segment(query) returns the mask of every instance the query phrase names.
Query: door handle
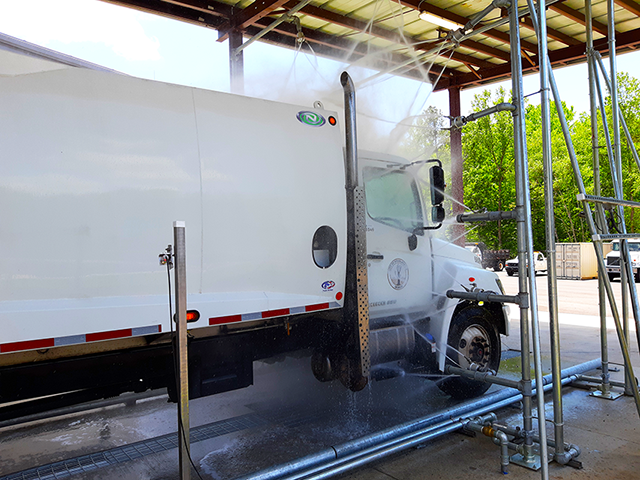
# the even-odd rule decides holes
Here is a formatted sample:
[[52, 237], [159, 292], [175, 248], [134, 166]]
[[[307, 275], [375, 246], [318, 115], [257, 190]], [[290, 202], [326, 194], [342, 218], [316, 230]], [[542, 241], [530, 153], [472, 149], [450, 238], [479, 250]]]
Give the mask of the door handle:
[[372, 253], [374, 254], [367, 254], [367, 259], [372, 260], [383, 260], [384, 258], [385, 257], [381, 254], [377, 253]]

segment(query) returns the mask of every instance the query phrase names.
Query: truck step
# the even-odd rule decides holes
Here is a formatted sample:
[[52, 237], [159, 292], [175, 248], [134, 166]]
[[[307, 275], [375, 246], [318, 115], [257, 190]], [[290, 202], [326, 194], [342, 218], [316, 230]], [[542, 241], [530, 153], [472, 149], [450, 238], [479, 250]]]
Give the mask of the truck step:
[[612, 205], [618, 205], [637, 208], [640, 208], [640, 202], [637, 202], [620, 199], [592, 195], [578, 194], [577, 196], [577, 200], [583, 202], [592, 202], [605, 204]]

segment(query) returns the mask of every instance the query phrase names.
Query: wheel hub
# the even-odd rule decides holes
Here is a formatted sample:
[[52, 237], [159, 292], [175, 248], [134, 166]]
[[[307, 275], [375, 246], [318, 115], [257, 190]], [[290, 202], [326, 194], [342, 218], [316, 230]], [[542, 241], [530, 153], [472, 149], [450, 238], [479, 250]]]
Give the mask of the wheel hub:
[[459, 359], [459, 363], [462, 368], [467, 368], [472, 364], [478, 365], [480, 370], [486, 369], [489, 364], [491, 356], [491, 347], [488, 335], [484, 328], [478, 325], [472, 325], [465, 330], [462, 335], [458, 345]]

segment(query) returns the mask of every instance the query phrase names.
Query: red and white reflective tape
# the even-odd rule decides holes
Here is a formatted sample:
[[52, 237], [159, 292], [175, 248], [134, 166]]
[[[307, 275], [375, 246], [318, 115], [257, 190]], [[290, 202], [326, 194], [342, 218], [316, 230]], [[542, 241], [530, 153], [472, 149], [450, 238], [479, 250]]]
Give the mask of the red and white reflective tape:
[[93, 342], [99, 341], [159, 333], [162, 331], [161, 325], [154, 325], [154, 326], [130, 328], [125, 329], [75, 335], [53, 338], [31, 340], [0, 344], [0, 353], [6, 353], [20, 351], [39, 349], [45, 349], [54, 347]]
[[209, 318], [209, 325], [218, 325], [243, 321], [247, 321], [264, 319], [299, 314], [338, 308], [340, 308], [340, 304], [336, 302], [329, 302], [327, 303], [317, 304], [299, 307], [286, 308], [261, 312], [251, 313]]

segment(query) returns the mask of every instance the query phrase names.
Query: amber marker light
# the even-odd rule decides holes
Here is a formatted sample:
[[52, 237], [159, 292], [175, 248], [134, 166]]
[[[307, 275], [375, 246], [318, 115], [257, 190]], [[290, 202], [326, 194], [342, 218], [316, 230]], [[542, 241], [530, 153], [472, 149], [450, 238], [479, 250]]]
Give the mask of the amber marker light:
[[[200, 319], [200, 315], [199, 311], [195, 310], [188, 310], [186, 314], [186, 319], [187, 323], [191, 323], [196, 322]], [[174, 322], [178, 323], [177, 322], [177, 314], [178, 313], [174, 314]]]
[[329, 124], [333, 126], [335, 126], [337, 123], [337, 121], [335, 117], [331, 116], [329, 116], [328, 119]]

